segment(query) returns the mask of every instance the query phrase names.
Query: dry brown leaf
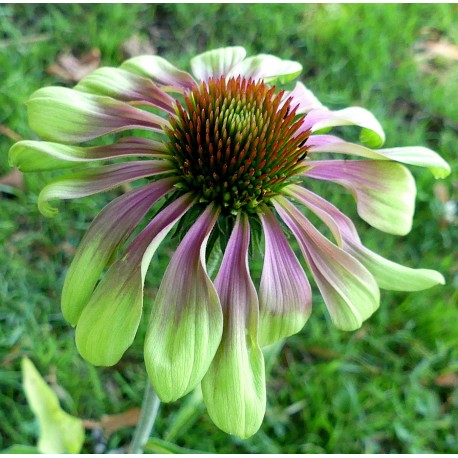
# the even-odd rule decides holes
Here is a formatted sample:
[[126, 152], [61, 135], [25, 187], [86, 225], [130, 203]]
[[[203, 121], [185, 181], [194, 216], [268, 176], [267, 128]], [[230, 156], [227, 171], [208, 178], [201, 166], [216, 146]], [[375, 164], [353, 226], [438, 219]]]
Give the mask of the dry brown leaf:
[[15, 168], [13, 171], [1, 177], [0, 178], [0, 185], [4, 185], [12, 187], [18, 189], [23, 190], [25, 189], [24, 182], [24, 178], [22, 172]]
[[433, 186], [433, 190], [436, 197], [442, 204], [445, 204], [449, 199], [449, 194], [448, 189], [446, 185], [442, 183], [437, 183]]
[[454, 44], [447, 37], [433, 29], [426, 28], [420, 31], [421, 37], [419, 41], [414, 44], [415, 59], [418, 63], [422, 71], [431, 74], [442, 74], [448, 69], [455, 65], [458, 60], [458, 45]]
[[317, 346], [312, 346], [307, 349], [307, 351], [311, 354], [315, 356], [321, 357], [325, 359], [333, 359], [341, 357], [342, 355], [341, 353], [321, 347]]
[[0, 124], [0, 133], [13, 140], [14, 141], [18, 141], [22, 140], [22, 137], [11, 129], [6, 126]]
[[424, 43], [424, 53], [427, 58], [431, 58], [440, 57], [450, 60], [454, 60], [458, 61], [458, 46], [445, 40], [439, 41], [428, 41]]
[[65, 81], [74, 83], [79, 81], [84, 77], [99, 67], [100, 63], [100, 50], [95, 48], [78, 58], [72, 54], [67, 52], [61, 53], [57, 58], [57, 62], [47, 68], [47, 72], [53, 75], [57, 76]]
[[100, 421], [100, 425], [104, 431], [106, 436], [109, 436], [115, 432], [125, 427], [130, 427], [136, 425], [139, 419], [140, 415], [140, 408], [132, 408], [120, 414], [114, 415], [103, 415]]
[[121, 49], [126, 58], [132, 57], [144, 54], [156, 54], [157, 50], [151, 42], [147, 40], [143, 40], [138, 34], [135, 34], [122, 43]]
[[442, 374], [437, 377], [436, 376], [435, 383], [436, 385], [442, 387], [454, 387], [458, 386], [458, 373], [455, 373], [452, 372], [448, 373]]

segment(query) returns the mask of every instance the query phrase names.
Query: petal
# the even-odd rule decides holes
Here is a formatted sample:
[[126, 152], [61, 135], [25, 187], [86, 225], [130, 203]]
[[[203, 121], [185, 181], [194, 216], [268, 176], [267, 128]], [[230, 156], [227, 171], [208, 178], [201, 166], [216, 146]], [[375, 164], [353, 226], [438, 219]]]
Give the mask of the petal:
[[[451, 170], [449, 164], [439, 155], [430, 149], [419, 146], [414, 146], [372, 150], [364, 146], [352, 143], [346, 142], [339, 138], [334, 136], [320, 135], [322, 136], [313, 136], [309, 138], [310, 148], [309, 153], [330, 152], [348, 154], [352, 154], [373, 159], [382, 160], [390, 160], [412, 165], [423, 167], [427, 167], [433, 174], [435, 178], [444, 178], [450, 174]], [[312, 137], [323, 137], [316, 141]]]
[[109, 96], [118, 100], [127, 102], [138, 101], [146, 102], [173, 114], [175, 113], [174, 106], [174, 99], [163, 91], [149, 79], [135, 74], [123, 69], [108, 67], [102, 67], [97, 69], [84, 78], [73, 89], [97, 95]]
[[195, 388], [201, 381], [207, 371], [221, 340], [223, 325], [221, 305], [215, 288], [206, 271], [205, 264], [205, 255], [207, 240], [220, 212], [210, 205], [189, 230], [173, 256], [163, 278], [153, 306], [145, 341], [145, 362], [149, 377], [154, 388], [160, 399], [165, 402], [175, 401]]
[[137, 179], [160, 174], [170, 172], [170, 167], [166, 161], [135, 161], [124, 163], [97, 167], [79, 171], [61, 177], [44, 187], [40, 193], [38, 199], [38, 206], [41, 213], [48, 217], [53, 217], [57, 215], [58, 210], [49, 204], [49, 200], [56, 199], [70, 199], [88, 196], [111, 189], [124, 183], [132, 181]]
[[127, 60], [121, 65], [121, 68], [138, 75], [149, 78], [155, 83], [167, 86], [177, 86], [183, 89], [192, 89], [196, 83], [190, 74], [180, 70], [174, 66], [165, 59], [161, 57], [153, 55], [144, 55], [142, 56], [137, 56]]
[[209, 414], [214, 423], [225, 432], [246, 438], [254, 434], [259, 428], [264, 417], [266, 400], [265, 385], [265, 372], [263, 355], [257, 342], [258, 318], [258, 304], [257, 295], [248, 268], [248, 252], [250, 229], [247, 217], [240, 213], [230, 237], [215, 284], [220, 298], [223, 311], [224, 329], [221, 343], [210, 367], [202, 382], [203, 397]]
[[336, 327], [343, 330], [354, 330], [360, 327], [364, 321], [372, 315], [379, 305], [380, 293], [374, 278], [366, 268], [353, 257], [332, 243], [321, 234], [317, 230], [300, 212], [296, 207], [283, 197], [277, 197], [274, 201], [274, 205], [279, 214], [296, 238], [303, 254], [311, 270], [325, 302], [332, 320]]
[[211, 77], [218, 78], [227, 74], [233, 67], [244, 59], [246, 55], [246, 51], [243, 47], [235, 46], [216, 49], [202, 53], [193, 58], [190, 63], [193, 74], [202, 81], [206, 81]]
[[292, 97], [291, 107], [299, 106], [298, 107], [295, 114], [300, 114], [307, 113], [313, 110], [318, 109], [325, 108], [313, 93], [301, 82], [297, 82], [295, 87], [292, 91], [284, 93], [283, 100], [285, 100]]
[[49, 87], [40, 89], [33, 94], [27, 102], [29, 121], [31, 128], [45, 140], [71, 144], [83, 142], [114, 132], [137, 128], [163, 132], [162, 127], [168, 125], [167, 121], [161, 117], [144, 110], [139, 109], [109, 97], [83, 93], [75, 90], [61, 87]]
[[341, 110], [333, 111], [325, 109], [316, 109], [309, 112], [305, 118], [301, 130], [310, 130], [314, 132], [332, 127], [350, 125], [355, 125], [363, 128], [359, 139], [368, 146], [376, 148], [382, 146], [385, 141], [385, 135], [382, 127], [373, 114], [364, 108], [358, 107], [350, 107]]
[[265, 237], [265, 249], [264, 264], [261, 279], [259, 293], [260, 319], [260, 342], [262, 346], [271, 344], [296, 333], [302, 329], [311, 313], [311, 288], [304, 272], [273, 213], [265, 206], [263, 212], [259, 214], [263, 226]]
[[78, 321], [76, 331], [76, 345], [83, 358], [95, 365], [109, 366], [117, 363], [133, 341], [141, 318], [143, 303], [143, 287], [147, 268], [158, 246], [176, 222], [193, 205], [193, 199], [188, 195], [184, 195], [172, 203], [157, 215], [135, 239], [129, 246], [123, 256], [112, 265], [96, 288], [82, 312]]
[[355, 161], [332, 160], [328, 161], [311, 161], [306, 164], [311, 167], [304, 172], [304, 176], [335, 182], [347, 188], [354, 196], [356, 200], [358, 213], [362, 219], [374, 227], [385, 232], [398, 235], [405, 235], [410, 231], [414, 212], [416, 189], [414, 180], [410, 172], [400, 164], [384, 161]]
[[278, 83], [283, 84], [295, 79], [302, 72], [302, 65], [294, 61], [284, 60], [272, 55], [260, 54], [244, 60], [232, 68], [228, 74], [228, 77], [235, 77], [242, 76], [246, 78], [251, 78], [255, 80], [263, 80], [269, 84]]
[[77, 323], [81, 312], [87, 303], [101, 274], [117, 251], [130, 236], [155, 202], [174, 189], [174, 180], [169, 177], [131, 191], [119, 197], [106, 206], [93, 221], [78, 248], [66, 275], [62, 293], [62, 311], [65, 319], [73, 325]]
[[414, 269], [403, 266], [386, 259], [363, 246], [360, 240], [355, 227], [350, 219], [330, 203], [314, 193], [299, 186], [293, 185], [288, 187], [287, 191], [292, 196], [310, 209], [328, 225], [340, 246], [358, 260], [371, 272], [380, 288], [389, 290], [402, 291], [417, 291], [427, 289], [438, 284], [444, 284], [445, 280], [439, 272], [427, 269]]
[[39, 141], [20, 141], [13, 145], [9, 153], [9, 161], [11, 166], [16, 166], [23, 172], [45, 171], [66, 168], [75, 167], [76, 163], [96, 161], [131, 156], [140, 156], [166, 158], [169, 156], [166, 146], [162, 143], [144, 138], [138, 137], [123, 137], [114, 144], [94, 147], [85, 147], [65, 145], [60, 143], [56, 143]]

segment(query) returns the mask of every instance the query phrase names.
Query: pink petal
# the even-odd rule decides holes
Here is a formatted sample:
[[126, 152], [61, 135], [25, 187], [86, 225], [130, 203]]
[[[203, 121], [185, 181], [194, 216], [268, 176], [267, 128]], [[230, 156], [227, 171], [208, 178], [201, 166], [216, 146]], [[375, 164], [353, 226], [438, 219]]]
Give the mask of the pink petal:
[[355, 227], [350, 219], [329, 202], [308, 190], [296, 185], [291, 185], [286, 189], [289, 194], [313, 211], [331, 230], [339, 245], [358, 260], [372, 273], [380, 288], [391, 290], [406, 291], [420, 291], [445, 282], [443, 276], [438, 272], [427, 269], [414, 269], [403, 266], [386, 259], [363, 246], [360, 240]]
[[358, 213], [362, 219], [378, 229], [393, 234], [404, 235], [410, 231], [413, 217], [416, 191], [414, 179], [408, 170], [400, 164], [394, 162], [363, 160], [357, 161], [332, 160], [328, 161], [307, 161], [309, 168], [302, 174], [308, 177], [335, 182], [347, 188], [354, 196], [357, 202]]
[[101, 274], [116, 252], [132, 234], [154, 203], [173, 189], [174, 179], [166, 178], [131, 191], [119, 197], [106, 206], [95, 218], [78, 247], [74, 258], [67, 272], [62, 293], [62, 309], [65, 319], [75, 326], [83, 308], [87, 303]]
[[345, 330], [353, 330], [359, 328], [364, 320], [370, 317], [379, 305], [379, 290], [373, 277], [365, 267], [353, 257], [332, 243], [321, 234], [317, 230], [301, 213], [296, 207], [283, 197], [277, 197], [274, 201], [274, 206], [283, 220], [293, 233], [311, 270], [335, 325], [339, 328]]
[[220, 343], [223, 330], [223, 319], [221, 307], [217, 292], [206, 271], [205, 262], [205, 254], [207, 241], [220, 211], [210, 205], [191, 227], [175, 252], [164, 275], [152, 309], [145, 342], [145, 362], [150, 380], [161, 400], [165, 402], [175, 401], [195, 388], [201, 381], [207, 371]]
[[69, 174], [62, 177], [47, 185], [41, 192], [39, 196], [38, 205], [41, 212], [46, 216], [55, 216], [58, 210], [50, 206], [48, 201], [52, 199], [70, 199], [88, 196], [113, 188], [127, 182], [146, 177], [165, 173], [170, 171], [170, 167], [166, 161], [154, 161], [135, 161], [91, 168]]
[[244, 214], [239, 214], [227, 246], [215, 283], [222, 305], [224, 325], [222, 340], [214, 359], [202, 383], [203, 396], [209, 414], [215, 424], [225, 432], [243, 437], [248, 437], [258, 430], [265, 412], [265, 380], [264, 359], [258, 343], [258, 297], [248, 269], [248, 249], [250, 237], [250, 229], [248, 219]]
[[80, 354], [92, 364], [109, 366], [117, 363], [134, 339], [141, 317], [143, 305], [143, 288], [146, 272], [155, 251], [172, 227], [193, 204], [193, 198], [188, 194], [175, 200], [155, 217], [137, 236], [131, 243], [122, 257], [112, 265], [96, 288], [83, 310], [77, 323], [76, 336], [76, 343]]
[[260, 313], [260, 339], [261, 345], [267, 345], [299, 332], [306, 322], [311, 312], [311, 291], [309, 283], [301, 266], [290, 246], [277, 220], [271, 211], [266, 206], [259, 215], [263, 226], [265, 238], [265, 250], [264, 263], [259, 291]]

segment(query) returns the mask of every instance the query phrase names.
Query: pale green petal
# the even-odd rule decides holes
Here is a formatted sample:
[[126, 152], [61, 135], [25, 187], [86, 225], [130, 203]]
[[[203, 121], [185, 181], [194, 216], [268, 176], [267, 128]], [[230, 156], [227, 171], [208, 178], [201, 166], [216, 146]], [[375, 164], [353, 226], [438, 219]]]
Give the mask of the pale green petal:
[[428, 168], [433, 174], [435, 178], [444, 178], [450, 174], [451, 170], [449, 164], [438, 154], [431, 149], [419, 146], [413, 146], [383, 149], [373, 150], [357, 144], [346, 142], [336, 137], [329, 137], [330, 141], [310, 148], [310, 152], [331, 152], [356, 155], [373, 159], [382, 160], [391, 160], [407, 164]]
[[283, 339], [300, 331], [304, 326], [311, 312], [311, 289], [305, 273], [288, 242], [279, 223], [274, 215], [268, 208], [264, 207], [259, 215], [262, 223], [265, 241], [264, 261], [259, 290], [260, 321], [259, 332], [260, 345], [265, 346]]
[[275, 56], [266, 54], [260, 54], [244, 60], [237, 65], [228, 73], [228, 77], [236, 77], [241, 76], [247, 78], [252, 78], [255, 80], [263, 80], [268, 83], [272, 84], [277, 83], [283, 84], [295, 79], [302, 71], [302, 65], [295, 61], [283, 60]]
[[83, 358], [95, 365], [110, 366], [117, 363], [134, 340], [141, 317], [143, 304], [143, 286], [147, 269], [154, 254], [161, 242], [181, 216], [189, 209], [193, 202], [192, 197], [188, 194], [174, 201], [161, 211], [131, 243], [122, 257], [113, 264], [97, 286], [80, 316], [76, 330], [76, 345]]
[[360, 246], [348, 241], [345, 245], [345, 250], [350, 253], [364, 265], [372, 274], [376, 280], [380, 288], [395, 291], [419, 291], [427, 289], [439, 284], [445, 284], [445, 279], [439, 272], [428, 269], [413, 269], [401, 265], [384, 258], [361, 245]]
[[132, 161], [125, 163], [115, 164], [82, 170], [66, 175], [57, 179], [43, 188], [38, 197], [38, 207], [41, 213], [48, 217], [54, 217], [58, 214], [58, 209], [50, 205], [49, 201], [55, 199], [72, 199], [91, 195], [108, 190], [127, 182], [168, 172], [170, 168], [165, 161]]
[[370, 317], [379, 306], [380, 294], [378, 286], [373, 276], [359, 261], [323, 236], [294, 205], [282, 196], [278, 196], [273, 200], [276, 210], [295, 236], [323, 297], [333, 322], [337, 328], [348, 331], [358, 329], [366, 319]]
[[109, 97], [83, 93], [75, 90], [62, 87], [46, 87], [38, 90], [27, 101], [29, 124], [34, 131], [45, 140], [70, 144], [78, 143], [94, 139], [110, 133], [137, 128], [163, 132], [163, 126], [169, 125], [167, 120], [150, 112], [133, 107], [128, 104]]
[[80, 163], [132, 156], [138, 156], [167, 158], [167, 148], [161, 143], [156, 141], [142, 138], [123, 137], [117, 142], [110, 145], [95, 147], [85, 147], [66, 145], [59, 143], [26, 140], [15, 143], [10, 150], [9, 155], [9, 162], [11, 166], [15, 166], [23, 172], [45, 171], [59, 169], [76, 167]]
[[244, 439], [249, 437], [257, 432], [262, 423], [265, 411], [265, 370], [263, 354], [258, 345], [242, 334], [233, 337], [234, 341], [223, 346], [219, 349], [209, 370], [202, 382], [202, 388], [205, 404], [211, 419], [224, 432], [238, 436]]
[[310, 112], [305, 119], [306, 124], [311, 124], [311, 132], [315, 132], [332, 127], [351, 125], [359, 126], [363, 128], [360, 137], [361, 141], [371, 147], [376, 148], [382, 146], [385, 141], [385, 134], [381, 125], [371, 112], [361, 107], [349, 107], [344, 109], [335, 111], [325, 110], [318, 110]]
[[304, 172], [304, 176], [336, 182], [345, 187], [352, 193], [356, 201], [359, 216], [375, 228], [388, 233], [399, 235], [405, 235], [411, 230], [414, 211], [416, 190], [415, 182], [409, 170], [400, 164], [386, 161], [370, 161], [366, 160], [356, 161], [331, 160], [329, 161], [311, 161], [307, 164], [312, 167]]
[[84, 92], [112, 97], [116, 99], [128, 102], [139, 101], [150, 103], [171, 113], [174, 113], [174, 99], [168, 95], [163, 91], [149, 79], [120, 68], [102, 67], [97, 69], [84, 78], [76, 85], [74, 89]]
[[221, 340], [223, 325], [223, 317], [220, 302], [215, 288], [206, 271], [205, 264], [205, 254], [207, 241], [219, 213], [211, 205], [200, 217], [189, 230], [174, 254], [164, 275], [152, 309], [145, 342], [145, 362], [150, 380], [159, 398], [165, 402], [172, 402], [183, 396], [195, 388], [201, 381], [207, 371]]
[[28, 403], [32, 411], [38, 420], [40, 432], [39, 433], [38, 448], [42, 453], [51, 454], [76, 453], [80, 452], [84, 442], [84, 429], [82, 420], [67, 413], [60, 406], [57, 396], [43, 379], [31, 361], [27, 358], [22, 358], [22, 366], [23, 386]]
[[222, 340], [214, 359], [206, 375], [202, 381], [202, 392], [209, 416], [218, 427], [229, 434], [234, 434], [242, 438], [250, 437], [258, 430], [264, 417], [266, 401], [265, 372], [263, 355], [258, 344], [258, 301], [256, 291], [248, 269], [248, 252], [250, 229], [247, 217], [242, 214], [238, 217], [227, 246], [215, 283], [223, 310], [224, 328]]
[[67, 271], [63, 287], [61, 300], [63, 317], [72, 325], [76, 325], [82, 311], [87, 304], [103, 271], [116, 256], [117, 251], [126, 242], [143, 219], [152, 206], [169, 192], [173, 190], [174, 180], [170, 178], [166, 178], [135, 189], [126, 193], [109, 203], [95, 218], [78, 247], [74, 257]]
[[131, 58], [122, 63], [121, 68], [138, 75], [150, 78], [155, 83], [166, 86], [177, 86], [184, 89], [192, 89], [196, 83], [190, 74], [180, 70], [165, 59], [155, 55], [144, 55]]
[[202, 81], [207, 81], [210, 77], [217, 78], [226, 75], [233, 67], [244, 59], [246, 55], [246, 52], [244, 48], [239, 46], [228, 47], [212, 50], [198, 55], [191, 60], [190, 64], [194, 75]]
[[285, 191], [313, 211], [330, 229], [340, 247], [349, 253], [369, 270], [376, 280], [379, 287], [387, 290], [406, 291], [418, 291], [430, 288], [436, 285], [445, 283], [443, 276], [437, 271], [426, 269], [414, 269], [403, 266], [388, 260], [370, 250], [362, 245], [353, 222], [332, 204], [316, 194], [298, 185], [290, 185]]

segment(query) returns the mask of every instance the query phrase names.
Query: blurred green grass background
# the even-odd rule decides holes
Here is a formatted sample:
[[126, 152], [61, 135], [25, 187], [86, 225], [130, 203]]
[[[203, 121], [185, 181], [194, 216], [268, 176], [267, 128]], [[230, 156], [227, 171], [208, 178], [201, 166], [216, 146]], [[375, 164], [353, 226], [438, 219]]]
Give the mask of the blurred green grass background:
[[[456, 172], [458, 140], [458, 62], [455, 48], [458, 44], [458, 5], [287, 4], [21, 5], [4, 4], [0, 8], [0, 123], [24, 138], [35, 138], [28, 126], [24, 101], [38, 87], [65, 83], [45, 71], [63, 50], [80, 55], [98, 47], [103, 65], [119, 65], [124, 57], [121, 45], [134, 35], [177, 65], [187, 67], [190, 56], [210, 48], [236, 44], [246, 47], [250, 54], [264, 52], [299, 61], [305, 67], [301, 79], [327, 106], [336, 109], [351, 105], [365, 106], [379, 118], [387, 133], [387, 146], [425, 145], [441, 153]], [[444, 215], [452, 210], [457, 186], [453, 173], [438, 187], [428, 170], [411, 167], [417, 181], [418, 191], [413, 231], [403, 238], [382, 234], [358, 220], [358, 228], [365, 244], [386, 257], [409, 266], [439, 269], [445, 276], [447, 285], [416, 293], [383, 293], [380, 310], [356, 333], [335, 331], [327, 318], [321, 298], [314, 290], [314, 313], [302, 332], [287, 341], [268, 379], [268, 408], [262, 429], [249, 440], [242, 441], [216, 430], [202, 407], [190, 407], [186, 427], [176, 422], [186, 400], [163, 406], [154, 434], [191, 449], [232, 453], [411, 453], [458, 452], [458, 365], [456, 224]], [[14, 443], [34, 444], [37, 430], [21, 389], [20, 356], [28, 355], [56, 389], [66, 411], [83, 418], [98, 420], [103, 414], [115, 414], [140, 405], [145, 379], [142, 357], [144, 322], [133, 346], [115, 368], [94, 368], [79, 357], [74, 344], [74, 331], [61, 317], [59, 299], [63, 279], [75, 248], [96, 213], [120, 191], [61, 204], [61, 212], [53, 221], [40, 216], [36, 206], [38, 192], [52, 175], [42, 173], [26, 176], [26, 191], [0, 187], [0, 251], [0, 450]], [[147, 279], [145, 317], [173, 247], [169, 246], [154, 259]], [[355, 219], [354, 203], [338, 186], [312, 185]], [[14, 140], [0, 133], [0, 177], [10, 172], [6, 155]], [[128, 443], [132, 429], [124, 428], [108, 438], [108, 450]], [[445, 43], [449, 53], [431, 54], [430, 43]], [[93, 453], [96, 442], [88, 430], [84, 451]]]

